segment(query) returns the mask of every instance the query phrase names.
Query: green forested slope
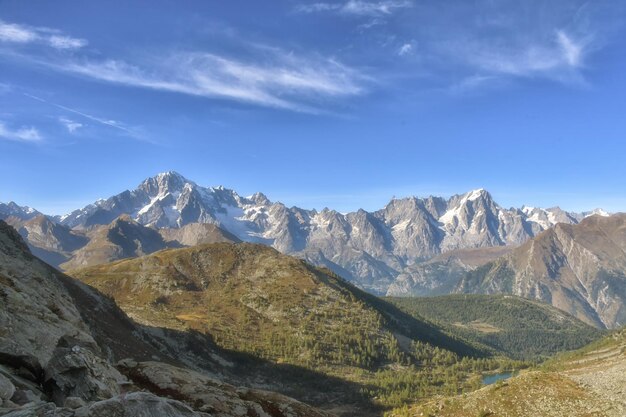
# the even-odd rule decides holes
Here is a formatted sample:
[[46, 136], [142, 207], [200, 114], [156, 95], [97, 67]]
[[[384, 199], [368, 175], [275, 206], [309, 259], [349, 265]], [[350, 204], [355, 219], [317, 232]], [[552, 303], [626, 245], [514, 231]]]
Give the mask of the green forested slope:
[[481, 346], [486, 346], [497, 352], [516, 359], [540, 360], [558, 352], [576, 349], [600, 337], [604, 333], [563, 312], [540, 302], [507, 295], [449, 295], [437, 297], [393, 298], [386, 299], [404, 311], [418, 318], [428, 320], [441, 326], [451, 334], [472, 341]]

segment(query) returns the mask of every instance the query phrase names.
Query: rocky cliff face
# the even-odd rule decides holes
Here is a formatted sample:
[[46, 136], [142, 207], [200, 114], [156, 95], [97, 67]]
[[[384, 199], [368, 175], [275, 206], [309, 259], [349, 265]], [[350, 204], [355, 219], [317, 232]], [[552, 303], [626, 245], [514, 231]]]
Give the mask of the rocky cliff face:
[[[95, 290], [60, 273], [34, 257], [18, 233], [4, 222], [0, 222], [0, 415], [14, 416], [79, 416], [98, 417], [118, 415], [141, 415], [149, 417], [198, 417], [203, 416], [240, 417], [252, 415], [278, 417], [287, 415], [323, 417], [329, 415], [290, 398], [275, 393], [236, 388], [215, 378], [216, 373], [228, 373], [229, 361], [221, 357], [217, 350], [211, 350], [212, 341], [188, 334], [174, 335], [162, 329], [147, 329], [136, 325], [110, 300]], [[185, 362], [195, 367], [195, 371], [184, 369]], [[186, 352], [184, 346], [197, 345]], [[129, 358], [116, 365], [116, 360]]]
[[458, 291], [473, 293], [510, 293], [547, 302], [591, 324], [602, 327], [614, 328], [626, 324], [626, 214], [618, 214], [608, 217], [596, 215], [586, 218], [577, 225], [560, 224], [542, 233], [505, 256], [467, 274], [459, 284]]
[[487, 191], [480, 189], [446, 199], [438, 197], [393, 199], [387, 206], [376, 212], [359, 211], [343, 214], [331, 209], [319, 211], [288, 207], [279, 202], [272, 202], [261, 192], [249, 197], [241, 197], [235, 191], [220, 187], [202, 187], [174, 172], [167, 172], [146, 180], [134, 190], [127, 191], [56, 219], [60, 223], [77, 230], [108, 223], [124, 213], [141, 225], [158, 228], [180, 228], [191, 223], [212, 223], [243, 241], [270, 245], [284, 253], [298, 256], [318, 265], [327, 267], [374, 293], [384, 294], [393, 282], [409, 266], [455, 249], [518, 245], [558, 222], [577, 224], [585, 215], [565, 212], [557, 208], [541, 209], [526, 207], [522, 209], [504, 209], [495, 202]]

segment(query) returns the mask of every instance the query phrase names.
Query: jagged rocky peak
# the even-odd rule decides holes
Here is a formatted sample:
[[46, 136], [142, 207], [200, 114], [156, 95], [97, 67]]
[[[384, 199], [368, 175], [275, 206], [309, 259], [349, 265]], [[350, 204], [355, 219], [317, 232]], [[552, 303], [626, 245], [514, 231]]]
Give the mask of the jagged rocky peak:
[[[448, 205], [448, 210], [439, 218], [439, 222], [443, 224], [453, 232], [458, 228], [468, 229], [472, 227], [474, 220], [481, 217], [485, 218], [489, 214], [497, 214], [501, 209], [493, 200], [490, 194], [483, 188], [474, 190], [462, 195], [456, 195], [450, 198]], [[476, 231], [481, 233], [481, 230]]]
[[258, 192], [249, 197], [249, 200], [258, 205], [267, 206], [271, 205], [272, 203], [266, 195], [260, 192]]
[[483, 188], [479, 188], [470, 191], [466, 193], [452, 196], [449, 200], [449, 205], [458, 205], [478, 200], [482, 200], [486, 202], [492, 201], [491, 194]]
[[216, 187], [212, 187], [209, 189], [212, 196], [216, 203], [227, 206], [236, 207], [250, 202], [246, 199], [241, 197], [233, 190], [221, 185]]
[[28, 206], [20, 206], [12, 201], [5, 204], [0, 202], [0, 219], [5, 219], [9, 217], [14, 217], [20, 220], [29, 220], [43, 214], [38, 211]]
[[175, 171], [168, 171], [147, 179], [138, 187], [144, 190], [150, 195], [165, 195], [174, 192], [181, 192], [186, 184], [196, 185], [193, 182], [188, 180], [180, 174]]

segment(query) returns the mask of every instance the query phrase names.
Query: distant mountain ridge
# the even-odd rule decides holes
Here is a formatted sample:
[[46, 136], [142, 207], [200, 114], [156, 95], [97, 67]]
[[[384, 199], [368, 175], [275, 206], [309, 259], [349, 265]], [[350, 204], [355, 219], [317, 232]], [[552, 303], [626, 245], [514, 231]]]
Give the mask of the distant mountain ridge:
[[243, 241], [269, 245], [284, 253], [301, 257], [316, 265], [325, 266], [374, 293], [385, 294], [390, 286], [407, 267], [451, 250], [500, 246], [517, 246], [560, 221], [575, 225], [590, 213], [570, 213], [557, 208], [544, 209], [525, 207], [521, 209], [505, 209], [498, 205], [486, 190], [480, 189], [446, 199], [438, 197], [392, 199], [384, 208], [374, 212], [362, 210], [345, 214], [326, 208], [320, 211], [286, 206], [279, 202], [271, 202], [262, 192], [244, 198], [234, 191], [223, 187], [203, 187], [175, 172], [171, 171], [148, 178], [136, 188], [99, 201], [65, 215], [53, 218], [56, 222], [74, 229], [84, 229], [99, 225], [109, 224], [121, 215], [127, 215], [139, 224], [156, 228], [179, 228], [192, 223], [205, 223], [214, 224]]
[[590, 324], [600, 327], [617, 328], [626, 324], [626, 214], [621, 213], [608, 217], [592, 216], [575, 225], [561, 223], [537, 236], [509, 253], [464, 275], [456, 288], [456, 292], [492, 294], [507, 293], [544, 301]]
[[4, 219], [9, 217], [13, 217], [22, 220], [29, 220], [42, 214], [36, 210], [30, 207], [26, 206], [20, 206], [14, 202], [10, 202], [5, 204], [0, 202], [0, 219]]

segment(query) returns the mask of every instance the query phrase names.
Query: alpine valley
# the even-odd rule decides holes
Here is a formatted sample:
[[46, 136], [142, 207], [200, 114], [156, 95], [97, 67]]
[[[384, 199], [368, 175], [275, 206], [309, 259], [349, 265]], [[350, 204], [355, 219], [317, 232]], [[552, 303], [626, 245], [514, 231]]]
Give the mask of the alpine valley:
[[[174, 172], [167, 172], [145, 180], [138, 187], [61, 216], [50, 216], [14, 203], [0, 204], [0, 416], [88, 417], [140, 415], [150, 417], [359, 417], [437, 415], [464, 416], [497, 415], [508, 407], [498, 394], [505, 391], [515, 398], [538, 389], [546, 391], [524, 415], [524, 404], [513, 403], [518, 417], [532, 416], [549, 406], [553, 416], [588, 415], [623, 416], [623, 330], [610, 332], [626, 321], [626, 214], [571, 213], [555, 208], [502, 209], [483, 188], [447, 198], [438, 197], [393, 199], [381, 211], [345, 213], [290, 208], [259, 193], [245, 198], [223, 187], [204, 188]], [[485, 381], [503, 375], [513, 378], [494, 388]], [[572, 406], [572, 398], [581, 395], [595, 400]], [[593, 377], [596, 368], [606, 372], [607, 381]]]
[[[19, 231], [34, 254], [61, 270], [69, 270], [152, 253], [161, 249], [193, 246], [202, 243], [242, 241], [270, 246], [282, 253], [301, 258], [314, 265], [327, 268], [358, 287], [377, 295], [402, 296], [428, 296], [455, 293], [509, 293], [544, 301], [572, 314], [592, 325], [602, 328], [618, 327], [626, 321], [624, 263], [611, 255], [622, 251], [626, 242], [620, 232], [608, 237], [601, 228], [623, 229], [625, 218], [619, 215], [612, 216], [600, 209], [584, 213], [566, 212], [557, 207], [547, 209], [528, 207], [506, 209], [497, 204], [486, 190], [480, 189], [447, 198], [437, 197], [392, 199], [384, 208], [374, 212], [362, 210], [345, 214], [326, 208], [320, 211], [291, 207], [270, 200], [261, 192], [245, 198], [225, 187], [203, 187], [171, 170], [146, 179], [135, 189], [101, 200], [63, 216], [46, 216], [34, 209], [12, 203], [0, 204], [0, 217]], [[486, 282], [479, 274], [494, 275], [485, 264], [496, 265], [499, 278]], [[583, 238], [589, 228], [595, 228], [593, 240]]]

